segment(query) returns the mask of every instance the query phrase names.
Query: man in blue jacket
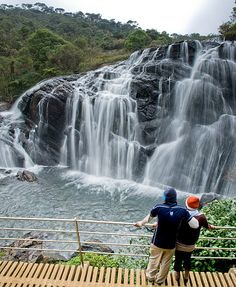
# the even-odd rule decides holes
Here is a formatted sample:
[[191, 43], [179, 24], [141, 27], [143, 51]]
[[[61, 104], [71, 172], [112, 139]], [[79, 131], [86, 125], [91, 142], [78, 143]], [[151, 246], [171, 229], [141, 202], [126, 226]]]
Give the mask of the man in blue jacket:
[[176, 239], [178, 228], [182, 220], [186, 221], [191, 228], [198, 228], [199, 224], [198, 220], [191, 216], [189, 212], [183, 207], [177, 205], [177, 194], [175, 189], [171, 188], [164, 191], [164, 203], [155, 205], [147, 216], [142, 220], [135, 223], [133, 226], [140, 227], [149, 222], [152, 218], [157, 217], [157, 227], [154, 233], [151, 243], [150, 250], [150, 254], [148, 266], [146, 272], [146, 276], [149, 281], [154, 281], [160, 285], [164, 282], [167, 277], [169, 270], [171, 262], [173, 256], [175, 251]]

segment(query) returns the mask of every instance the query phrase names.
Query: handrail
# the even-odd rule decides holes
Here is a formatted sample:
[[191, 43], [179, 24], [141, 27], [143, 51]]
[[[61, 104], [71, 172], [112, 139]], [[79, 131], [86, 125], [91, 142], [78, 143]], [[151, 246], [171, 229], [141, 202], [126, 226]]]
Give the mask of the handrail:
[[[12, 240], [17, 241], [15, 240], [22, 241], [26, 241], [45, 242], [68, 243], [70, 243], [75, 244], [79, 242], [75, 240], [50, 240], [34, 239], [28, 238], [30, 239], [24, 238], [0, 238], [0, 240]], [[102, 243], [104, 242], [99, 242], [99, 245], [102, 246], [119, 246], [126, 247], [124, 246], [141, 247], [148, 247], [151, 245], [147, 244], [133, 244], [127, 243], [129, 244], [118, 243], [110, 242]], [[203, 250], [221, 250], [236, 251], [236, 248], [218, 247], [204, 247], [198, 246], [194, 248], [196, 249]], [[81, 241], [81, 244], [98, 245], [98, 242], [90, 241]], [[11, 249], [15, 249], [13, 248], [11, 247]]]
[[[53, 221], [70, 222], [74, 222], [74, 219], [70, 219], [52, 218], [43, 218], [17, 217], [0, 217], [0, 220], [25, 220], [44, 221]], [[124, 225], [134, 226], [134, 221], [133, 223], [129, 222], [115, 221], [107, 221], [89, 220], [78, 219], [76, 220], [80, 223], [88, 223], [105, 224]], [[215, 229], [227, 229], [236, 230], [236, 226], [215, 226]], [[152, 224], [145, 224], [145, 226], [152, 226]]]
[[[134, 232], [127, 232], [128, 227], [132, 226], [134, 228], [134, 224], [129, 222], [113, 221], [102, 221], [94, 220], [55, 218], [1, 217], [0, 218], [0, 232], [4, 233], [3, 237], [0, 234], [0, 242], [15, 241], [35, 241], [39, 243], [53, 244], [53, 248], [47, 245], [47, 249], [43, 246], [33, 248], [10, 246], [0, 246], [1, 249], [6, 250], [26, 250], [54, 252], [58, 252], [62, 253], [67, 252], [72, 253], [79, 252], [81, 258], [81, 262], [83, 262], [83, 254], [90, 253], [125, 256], [142, 257], [148, 257], [148, 255], [143, 253], [145, 248], [148, 251], [150, 244], [140, 244], [132, 240], [134, 239], [143, 238], [151, 238], [153, 235], [143, 229], [135, 229]], [[50, 237], [49, 239], [27, 238], [18, 237], [14, 234], [22, 234], [22, 232], [32, 232], [45, 233]], [[92, 251], [82, 250], [85, 245], [105, 247], [109, 246], [114, 247], [114, 252]], [[196, 250], [218, 250], [235, 252], [236, 248], [222, 247], [213, 247], [197, 246]], [[232, 260], [236, 258], [231, 256], [229, 252], [229, 257], [218, 256], [220, 257], [210, 256], [193, 256], [193, 258], [200, 259], [217, 259]], [[200, 240], [236, 240], [236, 237], [200, 237]], [[111, 225], [120, 226], [118, 231], [106, 231], [107, 227], [101, 231], [98, 230], [103, 226], [101, 225]], [[236, 227], [232, 226], [217, 226], [216, 229], [232, 230], [236, 230]], [[88, 236], [101, 236], [104, 242], [99, 242], [89, 239]], [[14, 227], [14, 224], [19, 221], [23, 222], [22, 227]], [[104, 238], [115, 238], [113, 242], [108, 241], [104, 241]], [[124, 252], [130, 247], [132, 247], [133, 251]], [[14, 222], [11, 227], [7, 226], [10, 221]], [[41, 222], [40, 227], [36, 225], [36, 227], [32, 224], [36, 224]], [[44, 224], [48, 228], [39, 228]], [[26, 227], [28, 224], [30, 220], [30, 228]], [[145, 226], [152, 226], [152, 224], [148, 224]], [[137, 248], [137, 252], [134, 253], [135, 248]], [[48, 226], [46, 222], [50, 222]], [[122, 238], [122, 240], [116, 239], [118, 238]], [[58, 246], [62, 243], [62, 247]], [[122, 251], [118, 249], [122, 247]], [[122, 227], [125, 230], [122, 232]], [[79, 223], [80, 228], [77, 227]], [[52, 223], [54, 224], [52, 228]], [[81, 241], [81, 236], [83, 237]]]
[[[108, 232], [104, 232], [88, 231], [82, 230], [81, 229], [80, 234], [84, 234], [103, 235], [124, 236], [125, 237], [143, 237], [152, 238], [153, 235], [147, 234], [126, 233], [120, 233]], [[0, 227], [0, 230], [17, 231], [35, 231], [39, 232], [58, 233], [68, 233], [75, 234], [76, 232], [77, 231], [69, 230], [58, 230], [44, 229], [20, 228], [10, 228]], [[200, 235], [199, 240], [236, 240], [236, 238], [234, 237], [201, 237]]]

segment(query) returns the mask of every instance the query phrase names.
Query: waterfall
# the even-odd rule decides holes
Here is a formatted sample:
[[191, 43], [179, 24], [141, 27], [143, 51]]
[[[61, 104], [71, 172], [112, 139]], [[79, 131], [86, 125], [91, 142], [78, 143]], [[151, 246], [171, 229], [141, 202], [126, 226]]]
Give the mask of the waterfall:
[[3, 168], [26, 167], [27, 168], [32, 167], [34, 164], [30, 157], [23, 147], [24, 141], [26, 140], [24, 135], [20, 129], [17, 125], [22, 123], [23, 121], [21, 117], [21, 113], [17, 107], [17, 105], [20, 99], [13, 105], [10, 111], [5, 112], [1, 113], [2, 118], [1, 122], [0, 135], [0, 167]]
[[[236, 121], [235, 114], [236, 110], [235, 101], [236, 97], [235, 82], [236, 69], [235, 56], [235, 45], [227, 43], [224, 47], [221, 55], [218, 48], [214, 48], [207, 51], [201, 51], [197, 57], [193, 67], [189, 78], [176, 82], [174, 96], [174, 111], [170, 123], [165, 132], [168, 135], [162, 144], [157, 147], [155, 152], [147, 165], [145, 173], [145, 183], [155, 185], [156, 181], [168, 185], [175, 186], [183, 190], [197, 193], [204, 192], [219, 192], [226, 172], [231, 169], [235, 169], [236, 127]], [[227, 88], [232, 84], [232, 91], [230, 102], [227, 98]], [[224, 188], [230, 190], [232, 184], [225, 184]], [[224, 56], [222, 60], [220, 56]]]
[[[133, 179], [133, 173], [132, 173], [135, 157], [138, 153], [140, 144], [136, 141], [135, 127], [137, 123], [136, 101], [129, 97], [130, 84], [132, 77], [129, 65], [113, 69], [111, 67], [99, 70], [99, 75], [95, 80], [93, 72], [81, 78], [75, 83], [75, 91], [73, 99], [69, 99], [67, 103], [67, 134], [65, 137], [61, 154], [61, 164], [65, 164], [81, 171], [99, 176], [105, 176], [117, 178], [122, 178]], [[113, 76], [106, 78], [106, 76], [110, 74]], [[92, 88], [90, 82], [94, 80]]]
[[83, 74], [52, 79], [41, 83], [23, 95], [19, 101], [18, 108], [2, 114], [0, 134], [0, 167], [31, 166], [35, 164], [51, 165], [62, 164], [72, 169], [97, 176], [104, 176], [116, 179], [129, 179], [153, 186], [168, 185], [178, 189], [195, 193], [212, 192], [232, 194], [235, 188], [236, 174], [236, 45], [230, 42], [218, 43], [203, 43], [194, 41], [173, 44], [165, 47], [151, 48], [133, 53], [128, 60]]

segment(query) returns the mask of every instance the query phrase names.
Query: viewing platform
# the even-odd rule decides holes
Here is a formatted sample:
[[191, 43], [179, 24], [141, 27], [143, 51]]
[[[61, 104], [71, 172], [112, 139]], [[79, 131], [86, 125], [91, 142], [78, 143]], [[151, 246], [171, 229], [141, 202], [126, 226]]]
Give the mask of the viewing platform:
[[[0, 217], [0, 250], [13, 258], [8, 260], [4, 256], [0, 262], [0, 287], [50, 287], [105, 286], [109, 287], [128, 286], [160, 286], [151, 283], [146, 280], [144, 269], [137, 269], [102, 267], [100, 268], [92, 266], [84, 258], [85, 253], [94, 253], [114, 256], [141, 257], [148, 261], [148, 256], [147, 252], [152, 234], [145, 229], [139, 230], [133, 227], [133, 223], [122, 222], [100, 221], [71, 219], [38, 218], [4, 217]], [[227, 273], [219, 272], [190, 272], [190, 278], [185, 286], [181, 275], [179, 286], [173, 272], [169, 272], [167, 279], [161, 286], [175, 287], [180, 286], [195, 287], [236, 287], [236, 268], [231, 268]], [[27, 259], [21, 260], [20, 253], [24, 255], [31, 252], [34, 256], [38, 251], [40, 254], [47, 253], [69, 253], [71, 256], [75, 251], [80, 257], [81, 265], [72, 265], [48, 263], [34, 263]], [[205, 256], [193, 256], [193, 258], [201, 260], [232, 260], [236, 262], [235, 252], [236, 248], [222, 247], [215, 247], [213, 243], [212, 246], [197, 246], [196, 249], [203, 249]], [[214, 240], [211, 242], [229, 240], [236, 240], [231, 231], [236, 229], [236, 227], [223, 227], [217, 226], [216, 229], [229, 229], [229, 237], [202, 237], [198, 240]], [[230, 251], [230, 256], [226, 257], [222, 256], [221, 250]], [[35, 234], [47, 234], [47, 236], [37, 238], [32, 235]], [[86, 250], [83, 246], [95, 246], [94, 250]], [[214, 250], [220, 256], [214, 256], [210, 255], [210, 250]], [[111, 251], [104, 251], [104, 247], [109, 247]], [[147, 244], [142, 241], [146, 236]], [[101, 238], [100, 242], [96, 238]], [[100, 250], [95, 249], [100, 246]]]
[[[89, 263], [85, 263], [84, 266], [75, 266], [52, 264], [15, 262], [9, 261], [4, 261], [0, 263], [0, 286], [3, 287], [78, 287], [76, 286], [102, 287], [135, 286], [139, 287], [144, 286], [159, 286], [146, 281], [144, 270], [136, 269], [106, 268], [102, 267], [99, 269], [96, 267], [89, 266]], [[235, 268], [231, 272], [227, 273], [211, 272], [190, 272], [190, 278], [187, 284], [185, 286], [181, 277], [180, 285], [178, 285], [175, 280], [173, 272], [169, 272], [166, 282], [161, 285], [162, 286], [175, 287], [179, 286], [195, 287], [236, 287], [236, 279]]]

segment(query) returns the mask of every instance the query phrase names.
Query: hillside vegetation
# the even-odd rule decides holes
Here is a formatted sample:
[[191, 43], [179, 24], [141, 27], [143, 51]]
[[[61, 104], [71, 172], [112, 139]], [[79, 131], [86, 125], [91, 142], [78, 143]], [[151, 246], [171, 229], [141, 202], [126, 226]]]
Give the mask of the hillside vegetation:
[[209, 39], [217, 35], [202, 36], [198, 34], [185, 35], [173, 34], [169, 35], [166, 31], [160, 32], [154, 29], [142, 30], [135, 21], [130, 20], [126, 23], [117, 22], [113, 19], [109, 20], [102, 18], [100, 14], [87, 13], [85, 14], [80, 11], [75, 13], [66, 12], [64, 9], [60, 8], [49, 7], [43, 3], [35, 3], [34, 5], [30, 4], [23, 4], [20, 6], [16, 6], [4, 4], [0, 5], [0, 32], [1, 36], [0, 43], [0, 100], [11, 102], [24, 91], [38, 82], [43, 79], [55, 76], [84, 72], [98, 67], [102, 65], [116, 62], [125, 59], [135, 50], [153, 46], [166, 45], [178, 41], [190, 39], [202, 40]]

